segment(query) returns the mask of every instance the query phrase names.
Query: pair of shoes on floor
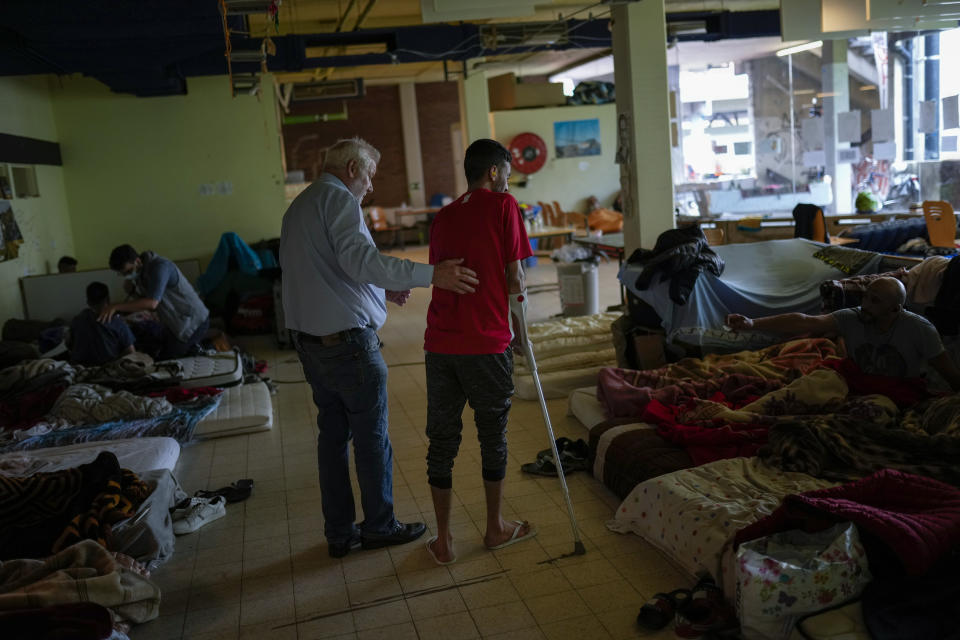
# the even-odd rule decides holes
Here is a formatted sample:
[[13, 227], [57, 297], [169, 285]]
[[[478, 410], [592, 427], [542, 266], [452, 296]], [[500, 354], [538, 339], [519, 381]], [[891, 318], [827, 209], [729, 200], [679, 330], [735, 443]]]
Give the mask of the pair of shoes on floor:
[[390, 533], [381, 535], [373, 535], [365, 534], [361, 536], [361, 545], [364, 550], [383, 548], [389, 546], [406, 544], [420, 538], [426, 530], [425, 524], [420, 522], [412, 523], [405, 523], [395, 522], [394, 529]]
[[[589, 446], [582, 438], [575, 441], [568, 438], [562, 437], [556, 440], [556, 445], [564, 475], [577, 471], [589, 469]], [[538, 452], [535, 462], [522, 464], [521, 471], [535, 475], [550, 476], [557, 476], [557, 467], [555, 463], [552, 449], [546, 449]]]
[[674, 631], [676, 637], [685, 640], [698, 640], [705, 637], [716, 638], [732, 634], [739, 630], [739, 622], [733, 607], [726, 602], [721, 589], [709, 574], [704, 574], [690, 591], [689, 602], [678, 611]]
[[253, 479], [241, 479], [228, 486], [213, 491], [199, 490], [195, 493], [195, 497], [206, 498], [213, 498], [219, 496], [225, 497], [227, 503], [236, 503], [247, 499], [251, 495], [254, 483]]
[[176, 535], [183, 535], [194, 531], [226, 515], [226, 499], [222, 496], [216, 496], [212, 498], [191, 498], [180, 503], [175, 507], [171, 514], [173, 521], [173, 530]]

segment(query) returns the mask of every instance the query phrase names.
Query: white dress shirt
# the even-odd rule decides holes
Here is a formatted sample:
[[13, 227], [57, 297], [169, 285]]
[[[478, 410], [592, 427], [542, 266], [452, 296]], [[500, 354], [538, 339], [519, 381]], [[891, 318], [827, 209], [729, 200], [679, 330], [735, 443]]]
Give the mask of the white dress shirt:
[[430, 287], [433, 275], [433, 266], [383, 255], [376, 247], [364, 221], [359, 202], [339, 178], [325, 172], [294, 200], [283, 217], [280, 246], [283, 304], [286, 328], [318, 336], [331, 334], [354, 328], [371, 327], [378, 330], [386, 320], [385, 289], [401, 291], [415, 287]]

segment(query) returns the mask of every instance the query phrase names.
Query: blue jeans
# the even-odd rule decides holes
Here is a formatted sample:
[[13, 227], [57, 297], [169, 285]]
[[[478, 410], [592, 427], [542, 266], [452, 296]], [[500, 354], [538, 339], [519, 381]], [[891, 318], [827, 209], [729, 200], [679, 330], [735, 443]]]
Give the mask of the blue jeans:
[[325, 346], [305, 335], [293, 331], [293, 341], [298, 353], [318, 411], [318, 463], [325, 536], [329, 542], [345, 542], [357, 534], [355, 505], [350, 481], [348, 441], [352, 438], [363, 513], [362, 533], [375, 536], [392, 533], [395, 523], [392, 489], [392, 449], [388, 434], [387, 368], [380, 352], [380, 341], [374, 329], [352, 329], [340, 345]]

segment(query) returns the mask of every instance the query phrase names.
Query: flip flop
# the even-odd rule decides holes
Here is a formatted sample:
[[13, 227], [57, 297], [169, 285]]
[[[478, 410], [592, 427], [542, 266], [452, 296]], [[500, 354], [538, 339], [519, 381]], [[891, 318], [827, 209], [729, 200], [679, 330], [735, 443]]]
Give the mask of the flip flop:
[[433, 551], [430, 545], [434, 542], [438, 540], [438, 536], [434, 536], [426, 541], [426, 549], [428, 553], [433, 560], [437, 565], [443, 566], [450, 565], [456, 562], [457, 559], [455, 554], [451, 559], [447, 561], [440, 561]]
[[[535, 537], [539, 533], [537, 529], [529, 525], [528, 521], [512, 521], [517, 526], [508, 540], [498, 545], [492, 546], [487, 546], [487, 550], [498, 550], [519, 542]], [[525, 524], [528, 528], [528, 532], [524, 535], [518, 535]]]
[[[526, 473], [537, 475], [555, 477], [557, 476], [557, 470], [552, 458], [552, 456], [541, 458], [532, 463], [525, 463], [521, 466], [521, 470]], [[568, 475], [573, 472], [582, 469], [564, 462], [563, 467], [564, 475]]]
[[199, 490], [194, 494], [196, 497], [209, 498], [213, 498], [219, 496], [223, 496], [228, 504], [243, 501], [250, 497], [254, 483], [253, 479], [241, 479], [228, 486], [213, 491]]

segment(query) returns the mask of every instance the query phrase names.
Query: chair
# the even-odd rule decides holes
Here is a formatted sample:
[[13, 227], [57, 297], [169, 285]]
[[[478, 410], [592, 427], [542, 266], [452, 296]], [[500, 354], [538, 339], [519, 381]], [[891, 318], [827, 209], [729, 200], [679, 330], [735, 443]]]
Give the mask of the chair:
[[[542, 221], [544, 226], [555, 226], [555, 218], [556, 214], [552, 205], [538, 200], [538, 204], [541, 208]], [[562, 246], [562, 239], [558, 238], [540, 238], [540, 248], [545, 249], [553, 249]]]
[[923, 201], [923, 209], [930, 246], [956, 248], [956, 217], [952, 205], [945, 201]]
[[384, 212], [380, 207], [370, 207], [367, 213], [368, 219], [368, 227], [372, 236], [379, 235], [389, 232], [393, 232], [393, 242], [391, 246], [399, 245], [401, 249], [405, 249], [404, 242], [404, 234], [405, 228], [401, 225], [393, 225], [388, 221]]
[[709, 245], [720, 245], [724, 244], [724, 238], [723, 229], [718, 227], [706, 228], [701, 227], [701, 230], [706, 238]]
[[800, 237], [823, 243], [830, 243], [829, 235], [827, 234], [824, 216], [822, 209], [815, 204], [801, 203], [795, 206], [792, 213], [794, 220], [794, 237]]

